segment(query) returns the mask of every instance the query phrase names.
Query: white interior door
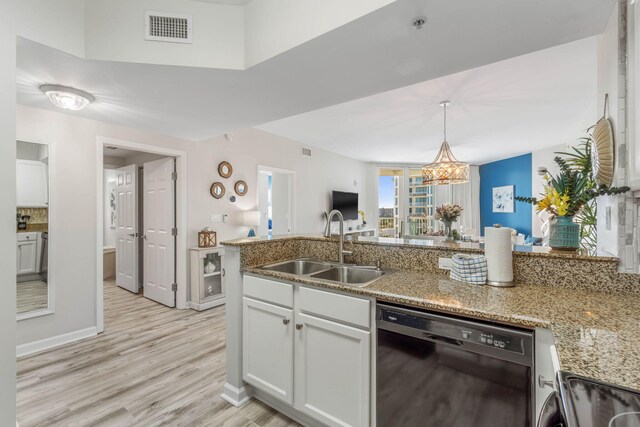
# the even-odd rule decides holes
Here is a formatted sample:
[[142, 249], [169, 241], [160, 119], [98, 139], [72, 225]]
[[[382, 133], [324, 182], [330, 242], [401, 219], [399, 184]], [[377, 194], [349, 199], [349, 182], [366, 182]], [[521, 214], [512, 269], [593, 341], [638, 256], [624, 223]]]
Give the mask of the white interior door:
[[137, 261], [138, 253], [138, 209], [137, 186], [137, 165], [130, 165], [116, 170], [116, 283], [120, 287], [135, 293], [139, 292], [138, 277], [138, 265]]
[[274, 172], [272, 176], [272, 231], [274, 236], [292, 234], [291, 218], [292, 204], [292, 175], [284, 173], [276, 173]]
[[145, 297], [171, 307], [175, 307], [175, 291], [173, 287], [175, 280], [175, 238], [173, 231], [175, 224], [175, 188], [172, 176], [175, 167], [174, 158], [166, 158], [144, 164], [143, 174], [144, 208], [143, 220], [144, 232], [143, 236], [144, 248], [143, 255], [144, 261], [144, 283], [143, 288]]

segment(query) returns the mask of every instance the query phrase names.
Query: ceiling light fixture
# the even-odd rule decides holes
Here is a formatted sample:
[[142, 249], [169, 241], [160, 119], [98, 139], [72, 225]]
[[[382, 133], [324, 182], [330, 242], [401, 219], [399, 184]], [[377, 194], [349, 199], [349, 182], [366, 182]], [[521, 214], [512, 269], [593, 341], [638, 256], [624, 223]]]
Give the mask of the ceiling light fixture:
[[447, 141], [446, 132], [446, 108], [450, 105], [450, 101], [444, 101], [439, 104], [444, 108], [444, 138], [438, 154], [432, 163], [427, 164], [422, 167], [424, 185], [434, 185], [453, 184], [466, 183], [469, 179], [469, 163], [461, 162], [455, 158]]
[[412, 21], [412, 25], [415, 29], [419, 30], [423, 28], [427, 20], [427, 18], [423, 16], [417, 16], [419, 17], [415, 17]]
[[70, 87], [58, 85], [53, 85], [48, 84], [40, 86], [40, 89], [50, 100], [54, 105], [62, 109], [76, 111], [84, 109], [87, 105], [95, 100], [94, 96], [86, 92]]

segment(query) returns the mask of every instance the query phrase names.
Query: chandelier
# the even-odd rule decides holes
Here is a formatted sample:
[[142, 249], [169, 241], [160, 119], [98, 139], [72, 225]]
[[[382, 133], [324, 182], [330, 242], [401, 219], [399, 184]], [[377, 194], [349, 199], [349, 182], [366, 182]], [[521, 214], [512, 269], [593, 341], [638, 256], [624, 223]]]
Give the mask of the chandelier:
[[446, 134], [446, 109], [450, 102], [444, 101], [439, 104], [444, 108], [444, 139], [437, 156], [432, 163], [426, 164], [422, 167], [423, 181], [423, 185], [434, 185], [455, 184], [466, 183], [469, 179], [469, 164], [465, 162], [460, 162], [455, 158], [447, 141]]

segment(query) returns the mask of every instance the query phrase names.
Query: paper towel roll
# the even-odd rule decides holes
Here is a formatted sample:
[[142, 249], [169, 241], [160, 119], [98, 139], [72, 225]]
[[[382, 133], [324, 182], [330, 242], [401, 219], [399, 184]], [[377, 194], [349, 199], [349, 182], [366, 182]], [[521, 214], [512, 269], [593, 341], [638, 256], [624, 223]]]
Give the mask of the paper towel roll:
[[485, 256], [487, 260], [487, 284], [495, 286], [513, 286], [513, 272], [512, 251], [511, 228], [493, 227], [485, 227]]

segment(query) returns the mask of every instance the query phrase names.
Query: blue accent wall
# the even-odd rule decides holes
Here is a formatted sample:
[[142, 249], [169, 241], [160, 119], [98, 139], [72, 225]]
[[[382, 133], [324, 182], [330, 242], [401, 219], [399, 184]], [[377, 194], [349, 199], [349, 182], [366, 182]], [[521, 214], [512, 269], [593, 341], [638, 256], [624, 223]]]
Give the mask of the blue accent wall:
[[479, 169], [480, 177], [480, 210], [481, 232], [484, 236], [484, 227], [489, 227], [497, 223], [513, 228], [528, 237], [531, 233], [532, 225], [532, 209], [531, 204], [515, 201], [515, 213], [493, 213], [493, 187], [515, 185], [515, 196], [532, 197], [532, 158], [531, 153], [524, 155], [481, 165]]

